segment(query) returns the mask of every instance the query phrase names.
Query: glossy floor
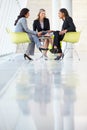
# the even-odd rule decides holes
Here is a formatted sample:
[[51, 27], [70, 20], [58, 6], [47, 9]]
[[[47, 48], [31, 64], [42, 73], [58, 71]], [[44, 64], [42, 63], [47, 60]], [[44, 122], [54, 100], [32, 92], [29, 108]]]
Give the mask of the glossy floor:
[[[65, 58], [64, 60], [58, 62], [51, 59], [49, 60], [45, 60], [42, 58], [35, 60], [31, 62], [25, 61], [21, 58], [23, 56], [21, 55], [18, 57], [21, 57], [17, 59], [17, 55], [15, 59], [15, 60], [3, 62], [0, 64], [4, 64], [9, 63], [9, 66], [17, 66], [17, 69], [15, 69], [15, 73], [10, 78], [8, 82], [5, 80], [8, 83], [4, 85], [0, 92], [0, 130], [87, 130], [87, 52], [86, 54], [85, 52], [80, 55], [81, 59], [79, 62], [77, 58], [73, 59], [69, 58]], [[10, 76], [8, 71], [7, 77], [4, 74], [4, 79]], [[12, 72], [14, 69], [8, 68]], [[5, 70], [3, 68], [2, 74]]]

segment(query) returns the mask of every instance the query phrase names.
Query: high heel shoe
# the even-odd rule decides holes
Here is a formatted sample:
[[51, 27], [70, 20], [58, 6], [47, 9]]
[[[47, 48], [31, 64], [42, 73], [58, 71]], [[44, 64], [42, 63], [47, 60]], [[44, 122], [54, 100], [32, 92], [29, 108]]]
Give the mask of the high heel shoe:
[[39, 47], [40, 52], [48, 50], [48, 48], [43, 48]]
[[51, 50], [50, 48], [50, 52], [54, 54], [58, 53], [58, 49], [56, 49], [52, 48]]
[[28, 60], [34, 60], [31, 58], [26, 54], [24, 54], [24, 57], [25, 61], [27, 57]]
[[63, 59], [64, 58], [64, 54], [62, 53], [61, 55], [56, 57], [54, 60], [60, 60], [62, 58]]

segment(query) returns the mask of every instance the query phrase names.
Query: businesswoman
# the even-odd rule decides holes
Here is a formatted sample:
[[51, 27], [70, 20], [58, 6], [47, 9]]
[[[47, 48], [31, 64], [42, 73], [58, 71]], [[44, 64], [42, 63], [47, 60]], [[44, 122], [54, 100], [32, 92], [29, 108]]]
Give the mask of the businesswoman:
[[[40, 9], [38, 14], [38, 18], [34, 20], [33, 25], [33, 30], [38, 32], [42, 31], [43, 32], [51, 32], [50, 29], [50, 23], [48, 18], [46, 18], [46, 11], [44, 9]], [[51, 39], [46, 39], [44, 43], [44, 47], [47, 48], [48, 48], [49, 42], [51, 42]], [[44, 51], [44, 55], [47, 56], [47, 51]]]
[[23, 8], [20, 12], [19, 16], [17, 17], [17, 21], [16, 19], [14, 26], [15, 24], [15, 32], [26, 32], [28, 34], [31, 41], [31, 42], [28, 46], [26, 53], [24, 55], [25, 60], [26, 58], [30, 60], [31, 60], [33, 59], [29, 56], [32, 55], [34, 54], [34, 45], [36, 44], [38, 49], [40, 49], [42, 47], [43, 48], [41, 45], [41, 44], [38, 37], [41, 36], [42, 32], [38, 32], [30, 30], [27, 25], [27, 18], [28, 18], [30, 14], [29, 13], [29, 9], [25, 8]]
[[62, 28], [61, 31], [54, 31], [54, 41], [53, 46], [54, 50], [57, 50], [58, 52], [58, 56], [54, 59], [56, 60], [60, 60], [58, 59], [63, 58], [64, 54], [63, 55], [61, 47], [60, 42], [63, 38], [65, 34], [65, 33], [70, 32], [75, 32], [76, 30], [76, 28], [74, 24], [73, 19], [69, 16], [68, 11], [64, 8], [62, 8], [60, 9], [58, 14], [59, 18], [63, 20]]

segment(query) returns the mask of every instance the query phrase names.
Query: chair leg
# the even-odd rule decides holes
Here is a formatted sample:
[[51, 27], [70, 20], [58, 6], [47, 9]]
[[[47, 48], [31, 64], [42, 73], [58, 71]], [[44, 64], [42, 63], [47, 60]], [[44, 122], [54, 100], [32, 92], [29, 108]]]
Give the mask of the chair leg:
[[76, 49], [75, 48], [73, 49], [76, 54], [78, 58], [79, 61], [80, 59], [79, 55]]
[[63, 50], [64, 56], [71, 50], [73, 50], [73, 47], [68, 47], [68, 43], [66, 42], [65, 41], [66, 44], [64, 48], [64, 52]]
[[76, 54], [78, 58], [79, 61], [80, 59], [79, 55], [77, 51], [73, 46], [72, 44], [72, 47], [68, 47], [67, 43], [67, 41], [64, 49], [64, 52], [63, 52], [65, 56], [68, 52], [68, 51], [73, 50]]
[[67, 51], [67, 41], [63, 52], [65, 54]]

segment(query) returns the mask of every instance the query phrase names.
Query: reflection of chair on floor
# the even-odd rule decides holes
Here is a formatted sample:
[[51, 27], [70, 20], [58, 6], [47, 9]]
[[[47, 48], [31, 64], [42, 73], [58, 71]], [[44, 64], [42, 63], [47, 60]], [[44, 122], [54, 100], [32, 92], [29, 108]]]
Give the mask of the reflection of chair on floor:
[[[79, 42], [80, 36], [80, 32], [67, 32], [64, 37], [62, 41], [63, 42], [65, 42], [66, 44], [64, 51], [64, 55], [65, 54], [70, 50], [73, 49], [73, 50], [76, 54], [78, 58], [79, 61], [80, 59], [78, 53], [74, 46], [74, 44]], [[73, 44], [70, 46], [72, 47], [68, 46], [68, 43], [69, 43]]]
[[[28, 43], [30, 43], [30, 40], [28, 34], [24, 32], [13, 32], [9, 29], [7, 28], [6, 30], [8, 33], [10, 37], [11, 42], [16, 44], [17, 45], [22, 44], [23, 47], [23, 44]], [[24, 48], [23, 49], [24, 51]]]

